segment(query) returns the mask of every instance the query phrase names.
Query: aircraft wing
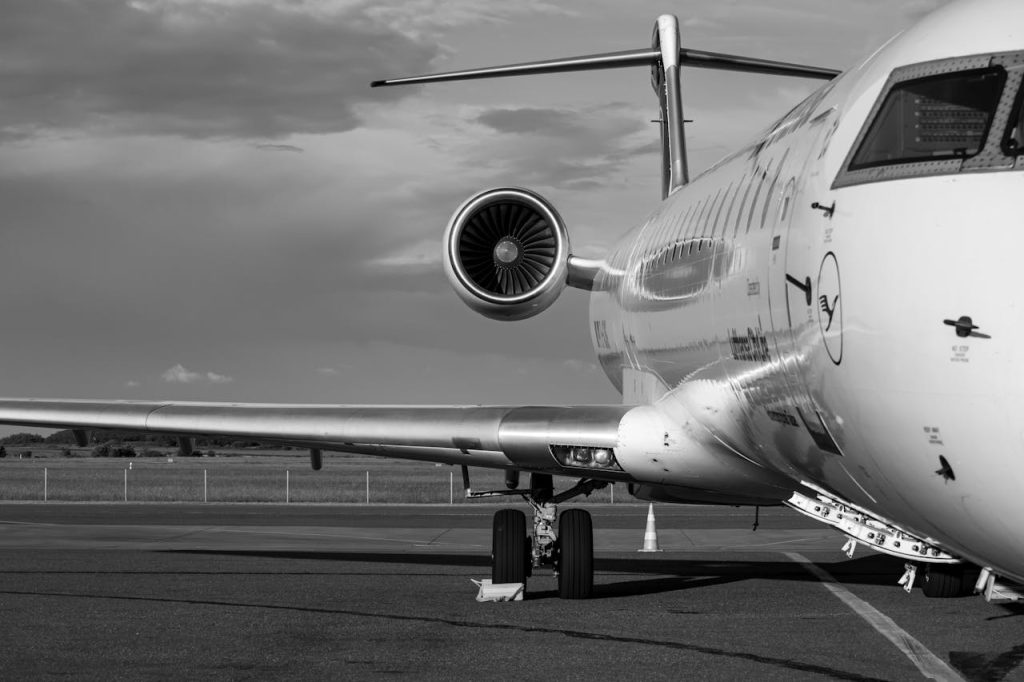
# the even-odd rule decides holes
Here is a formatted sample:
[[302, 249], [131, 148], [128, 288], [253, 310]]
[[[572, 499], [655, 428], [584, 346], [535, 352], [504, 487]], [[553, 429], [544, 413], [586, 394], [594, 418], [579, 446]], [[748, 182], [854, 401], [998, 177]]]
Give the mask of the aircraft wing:
[[315, 469], [323, 451], [337, 451], [478, 467], [521, 470], [604, 481], [633, 483], [638, 496], [666, 501], [738, 504], [776, 504], [791, 496], [793, 481], [741, 456], [724, 445], [688, 413], [658, 405], [493, 406], [386, 406], [73, 400], [0, 398], [0, 424], [72, 429], [83, 448], [88, 430], [103, 429], [136, 431], [180, 437], [183, 448], [191, 448], [192, 436], [225, 436], [309, 448]]
[[519, 468], [578, 476], [583, 467], [588, 477], [612, 480], [631, 480], [616, 466], [600, 467], [587, 460], [578, 467], [563, 465], [574, 449], [591, 456], [602, 450], [612, 453], [619, 442], [620, 422], [633, 407], [620, 405], [568, 406], [374, 406], [20, 399], [0, 399], [0, 424], [76, 430], [80, 444], [85, 445], [85, 431], [96, 429], [126, 430], [178, 436], [184, 439], [194, 436], [229, 436], [298, 446], [315, 450], [342, 451], [463, 465], [499, 468]]

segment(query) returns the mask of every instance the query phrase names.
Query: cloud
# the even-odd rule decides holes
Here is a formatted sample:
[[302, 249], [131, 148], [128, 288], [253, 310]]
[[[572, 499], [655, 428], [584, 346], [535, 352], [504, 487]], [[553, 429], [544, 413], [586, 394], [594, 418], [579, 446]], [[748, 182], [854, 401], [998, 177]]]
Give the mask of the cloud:
[[124, 386], [128, 388], [136, 388], [141, 386], [141, 383], [135, 380], [129, 380], [125, 382]]
[[202, 373], [189, 370], [179, 363], [165, 371], [162, 375], [163, 380], [169, 383], [183, 383], [187, 384], [205, 381], [210, 383], [219, 384], [230, 383], [234, 378], [213, 372]]
[[719, 22], [713, 21], [700, 17], [692, 17], [692, 16], [681, 22], [682, 28], [691, 29], [695, 29], [706, 30], [710, 29], [719, 30], [723, 28], [723, 25]]
[[579, 374], [599, 373], [600, 371], [597, 365], [592, 362], [572, 358], [563, 361], [562, 366], [571, 372]]
[[436, 237], [432, 237], [407, 247], [401, 247], [396, 250], [367, 262], [367, 269], [371, 271], [378, 268], [410, 273], [432, 272], [439, 269], [442, 261], [442, 252], [441, 240]]
[[638, 155], [653, 150], [650, 139], [654, 132], [646, 121], [650, 118], [633, 105], [615, 102], [610, 104], [585, 107], [578, 110], [562, 108], [494, 107], [482, 110], [470, 120], [499, 134], [496, 138], [489, 139], [483, 153], [480, 147], [466, 149], [469, 166], [479, 170], [488, 168], [516, 177], [529, 184], [576, 190], [597, 189], [617, 180], [628, 163]]
[[196, 138], [278, 138], [297, 133], [327, 133], [349, 130], [361, 124], [355, 108], [359, 103], [404, 97], [403, 90], [370, 91], [369, 81], [386, 75], [419, 70], [441, 52], [437, 46], [418, 42], [368, 17], [365, 7], [344, 7], [330, 14], [293, 3], [204, 4], [188, 2], [135, 2], [127, 0], [94, 0], [86, 4], [53, 0], [13, 0], [5, 4], [0, 30], [0, 138], [27, 138], [52, 130], [175, 135]]
[[585, 133], [586, 129], [579, 114], [566, 110], [547, 108], [526, 108], [500, 109], [487, 110], [479, 115], [476, 121], [501, 133], [522, 133], [555, 136]]
[[397, 28], [410, 37], [417, 38], [442, 34], [448, 29], [472, 25], [502, 24], [518, 16], [535, 16], [539, 20], [546, 16], [576, 16], [576, 13], [544, 0], [522, 0], [512, 3], [497, 3], [492, 0], [391, 0], [374, 2], [366, 11], [367, 15]]
[[199, 373], [190, 371], [180, 364], [177, 364], [167, 370], [161, 375], [164, 381], [171, 383], [192, 383], [200, 380], [203, 376]]
[[258, 144], [254, 145], [256, 149], [263, 151], [281, 152], [304, 153], [305, 150], [301, 147], [288, 144], [273, 144], [265, 143], [263, 144]]

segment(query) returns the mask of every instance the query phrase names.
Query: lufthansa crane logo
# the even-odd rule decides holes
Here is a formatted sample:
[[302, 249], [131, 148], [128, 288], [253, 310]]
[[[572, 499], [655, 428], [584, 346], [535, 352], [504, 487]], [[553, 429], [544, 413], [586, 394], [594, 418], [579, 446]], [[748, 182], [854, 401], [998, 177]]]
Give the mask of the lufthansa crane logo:
[[842, 300], [839, 269], [837, 259], [833, 252], [828, 252], [823, 259], [819, 271], [816, 290], [818, 295], [817, 316], [824, 343], [829, 356], [835, 365], [839, 365], [842, 361], [843, 349], [843, 323]]

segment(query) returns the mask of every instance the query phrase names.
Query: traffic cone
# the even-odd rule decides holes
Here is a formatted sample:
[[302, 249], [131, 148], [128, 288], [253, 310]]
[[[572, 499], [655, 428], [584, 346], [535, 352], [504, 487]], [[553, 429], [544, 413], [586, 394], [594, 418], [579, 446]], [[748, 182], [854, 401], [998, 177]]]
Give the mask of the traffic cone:
[[649, 507], [643, 545], [639, 552], [658, 552], [663, 551], [659, 548], [653, 506], [652, 502]]

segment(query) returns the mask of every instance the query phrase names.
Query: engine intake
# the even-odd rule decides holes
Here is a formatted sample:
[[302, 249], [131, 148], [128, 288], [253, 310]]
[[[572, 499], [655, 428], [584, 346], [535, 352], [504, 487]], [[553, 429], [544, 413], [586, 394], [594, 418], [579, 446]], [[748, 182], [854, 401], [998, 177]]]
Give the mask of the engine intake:
[[483, 192], [469, 199], [453, 215], [446, 229], [444, 261], [446, 275], [461, 298], [474, 310], [492, 319], [515, 320], [528, 318], [548, 308], [566, 286], [569, 251], [569, 239], [564, 223], [553, 207], [543, 198], [528, 190], [516, 188], [499, 188]]

